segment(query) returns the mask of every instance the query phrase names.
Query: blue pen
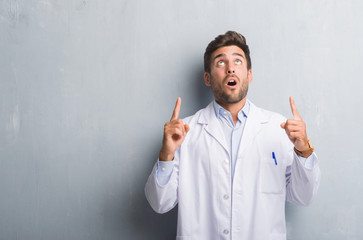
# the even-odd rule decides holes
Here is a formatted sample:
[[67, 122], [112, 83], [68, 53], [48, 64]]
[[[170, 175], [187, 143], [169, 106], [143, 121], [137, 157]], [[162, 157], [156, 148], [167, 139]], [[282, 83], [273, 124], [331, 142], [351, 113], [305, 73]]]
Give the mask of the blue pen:
[[275, 163], [275, 165], [277, 165], [277, 161], [275, 155], [274, 151], [273, 153], [272, 151], [272, 158], [274, 159]]

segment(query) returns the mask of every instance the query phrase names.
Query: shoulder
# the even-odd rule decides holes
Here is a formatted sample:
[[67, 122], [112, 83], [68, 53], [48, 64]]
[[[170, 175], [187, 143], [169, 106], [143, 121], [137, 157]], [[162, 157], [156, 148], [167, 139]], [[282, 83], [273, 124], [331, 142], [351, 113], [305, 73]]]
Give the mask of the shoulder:
[[282, 114], [254, 106], [256, 105], [251, 105], [251, 111], [254, 115], [253, 119], [260, 122], [264, 126], [262, 131], [260, 133], [260, 140], [266, 142], [268, 146], [273, 146], [280, 145], [282, 150], [283, 149], [287, 150], [291, 149], [292, 144], [284, 130], [280, 125], [287, 120]]
[[212, 101], [211, 103], [204, 108], [198, 111], [193, 115], [189, 116], [185, 118], [183, 118], [183, 123], [191, 125], [189, 124], [203, 123], [205, 118], [208, 118], [208, 115], [214, 114], [213, 103]]
[[265, 119], [269, 122], [277, 122], [281, 123], [285, 121], [286, 121], [286, 117], [279, 113], [268, 110], [258, 107], [255, 105], [250, 101], [249, 102], [252, 114], [255, 114]]

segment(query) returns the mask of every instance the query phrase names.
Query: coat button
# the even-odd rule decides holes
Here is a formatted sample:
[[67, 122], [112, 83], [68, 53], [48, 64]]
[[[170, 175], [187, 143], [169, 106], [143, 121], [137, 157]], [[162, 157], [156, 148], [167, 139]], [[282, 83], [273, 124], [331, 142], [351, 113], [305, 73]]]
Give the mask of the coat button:
[[226, 235], [230, 234], [229, 233], [229, 231], [230, 230], [226, 229], [222, 232]]
[[227, 194], [226, 194], [222, 197], [227, 200], [228, 198], [229, 200], [229, 195]]

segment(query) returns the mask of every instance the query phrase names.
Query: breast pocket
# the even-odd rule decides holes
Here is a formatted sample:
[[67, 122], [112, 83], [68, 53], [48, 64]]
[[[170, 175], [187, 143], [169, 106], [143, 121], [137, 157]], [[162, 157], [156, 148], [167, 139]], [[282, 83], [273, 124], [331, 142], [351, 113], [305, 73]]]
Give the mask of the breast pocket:
[[263, 193], [266, 193], [279, 194], [283, 193], [283, 189], [285, 188], [285, 166], [281, 163], [275, 164], [275, 161], [271, 158], [265, 158], [267, 159], [262, 159], [262, 160], [259, 173], [259, 191]]

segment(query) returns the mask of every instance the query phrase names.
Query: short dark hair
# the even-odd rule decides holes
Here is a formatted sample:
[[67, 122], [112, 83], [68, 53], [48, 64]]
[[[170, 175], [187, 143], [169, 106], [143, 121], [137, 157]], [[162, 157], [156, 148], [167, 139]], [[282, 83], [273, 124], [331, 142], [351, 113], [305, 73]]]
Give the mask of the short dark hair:
[[211, 60], [211, 56], [215, 50], [222, 47], [234, 45], [242, 49], [245, 54], [247, 62], [247, 69], [250, 70], [252, 66], [250, 57], [250, 53], [248, 45], [247, 45], [245, 37], [241, 34], [234, 31], [227, 31], [226, 33], [218, 36], [212, 41], [209, 43], [205, 51], [204, 56], [204, 71], [210, 73], [211, 67], [210, 68]]

